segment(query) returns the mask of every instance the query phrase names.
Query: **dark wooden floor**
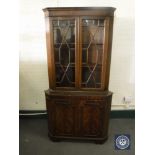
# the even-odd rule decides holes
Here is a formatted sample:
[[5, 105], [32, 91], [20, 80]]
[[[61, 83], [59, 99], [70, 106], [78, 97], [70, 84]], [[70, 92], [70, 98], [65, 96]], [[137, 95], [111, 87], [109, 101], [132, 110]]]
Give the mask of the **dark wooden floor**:
[[[135, 142], [134, 124], [135, 125], [134, 119], [111, 119], [110, 121], [109, 134], [109, 138], [103, 145], [91, 143], [71, 142], [53, 142], [48, 138], [47, 131], [48, 133], [47, 126], [47, 119], [40, 119], [34, 118], [36, 119], [20, 119], [20, 155], [134, 155], [135, 153], [135, 146], [134, 148]], [[119, 151], [114, 149], [114, 138], [115, 134], [130, 134], [131, 138], [131, 149], [129, 150], [121, 150]]]

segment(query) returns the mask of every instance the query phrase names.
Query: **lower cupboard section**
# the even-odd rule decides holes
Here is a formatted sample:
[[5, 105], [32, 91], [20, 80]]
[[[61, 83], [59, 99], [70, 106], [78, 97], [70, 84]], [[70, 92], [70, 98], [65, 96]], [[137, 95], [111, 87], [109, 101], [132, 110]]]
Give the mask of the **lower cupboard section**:
[[49, 135], [51, 139], [57, 141], [66, 139], [83, 140], [93, 140], [96, 142], [103, 142], [108, 136], [109, 112], [110, 114], [111, 103], [112, 93], [108, 93], [108, 95], [98, 96], [69, 96], [53, 95], [45, 92], [46, 98], [46, 102], [48, 114], [48, 121]]

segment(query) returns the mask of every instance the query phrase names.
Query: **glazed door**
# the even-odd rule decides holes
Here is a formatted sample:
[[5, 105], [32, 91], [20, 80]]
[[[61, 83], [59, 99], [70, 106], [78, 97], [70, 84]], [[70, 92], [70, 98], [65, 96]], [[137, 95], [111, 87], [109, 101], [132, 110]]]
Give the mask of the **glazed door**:
[[81, 88], [88, 89], [92, 88], [97, 89], [103, 89], [104, 85], [103, 79], [103, 75], [104, 67], [106, 66], [103, 66], [104, 60], [104, 50], [105, 30], [105, 19], [101, 17], [88, 17], [84, 18], [85, 17], [81, 18], [81, 48], [80, 46], [81, 54]]
[[106, 50], [108, 42], [108, 31], [109, 27], [107, 18], [99, 17], [54, 17], [51, 19], [52, 23], [52, 31], [51, 29], [52, 35], [53, 41], [52, 41], [53, 63], [50, 67], [54, 66], [53, 73], [52, 72], [53, 79], [53, 83], [55, 84], [54, 88], [59, 89], [79, 89], [77, 88], [84, 89], [105, 89], [106, 69], [108, 65], [107, 63], [107, 54]]
[[77, 71], [77, 43], [76, 45], [78, 35], [77, 34], [77, 22], [76, 18], [60, 17], [55, 17], [57, 18], [52, 18], [53, 38], [54, 59], [55, 73], [55, 82], [56, 88], [75, 88], [76, 86], [77, 81], [76, 77]]

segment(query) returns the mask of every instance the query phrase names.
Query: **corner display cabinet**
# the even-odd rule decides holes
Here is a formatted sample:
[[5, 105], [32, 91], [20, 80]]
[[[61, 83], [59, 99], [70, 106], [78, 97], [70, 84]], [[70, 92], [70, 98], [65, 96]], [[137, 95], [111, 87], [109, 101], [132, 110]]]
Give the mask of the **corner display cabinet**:
[[64, 7], [59, 8], [47, 8], [43, 9], [45, 14], [46, 30], [47, 51], [48, 63], [49, 89], [45, 91], [47, 111], [48, 113], [48, 128], [49, 130], [48, 135], [53, 141], [70, 140], [87, 140], [102, 144], [108, 138], [108, 129], [109, 117], [111, 106], [112, 92], [108, 91], [110, 69], [111, 51], [112, 41], [113, 19], [115, 8], [109, 7]]

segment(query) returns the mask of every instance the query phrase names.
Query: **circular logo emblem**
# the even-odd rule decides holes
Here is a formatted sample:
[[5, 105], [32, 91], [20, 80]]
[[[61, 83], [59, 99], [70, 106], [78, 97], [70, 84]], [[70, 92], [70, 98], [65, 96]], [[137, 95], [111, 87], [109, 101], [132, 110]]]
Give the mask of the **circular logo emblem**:
[[127, 136], [121, 135], [122, 136], [118, 136], [116, 140], [116, 145], [118, 148], [123, 150], [124, 149], [128, 148], [130, 144], [129, 138]]

